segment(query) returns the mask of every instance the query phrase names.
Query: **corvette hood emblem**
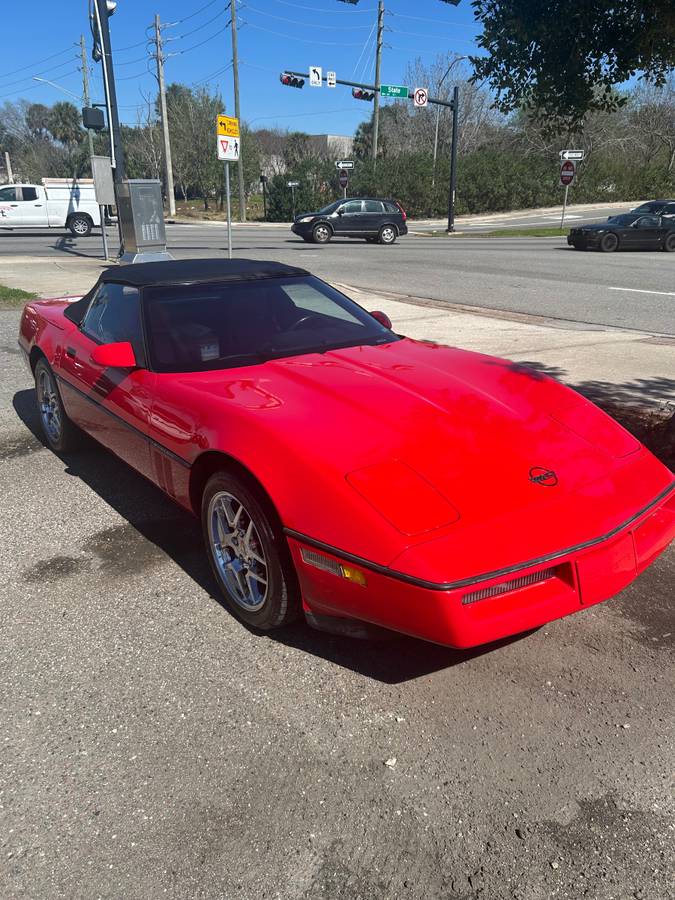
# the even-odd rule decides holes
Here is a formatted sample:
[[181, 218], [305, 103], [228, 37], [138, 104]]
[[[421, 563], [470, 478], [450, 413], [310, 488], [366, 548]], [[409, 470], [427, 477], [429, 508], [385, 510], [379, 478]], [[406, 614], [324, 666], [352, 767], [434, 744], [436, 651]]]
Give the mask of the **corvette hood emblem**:
[[551, 469], [540, 466], [534, 466], [529, 471], [529, 479], [534, 483], [550, 487], [558, 485], [558, 478], [556, 473]]

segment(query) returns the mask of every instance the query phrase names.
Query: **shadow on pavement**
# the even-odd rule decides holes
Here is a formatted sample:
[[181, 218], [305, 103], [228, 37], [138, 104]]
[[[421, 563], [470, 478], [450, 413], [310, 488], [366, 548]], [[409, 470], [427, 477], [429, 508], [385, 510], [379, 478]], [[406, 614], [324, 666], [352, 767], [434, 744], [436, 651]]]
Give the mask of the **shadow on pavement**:
[[[85, 439], [81, 452], [61, 456], [65, 474], [82, 481], [126, 520], [130, 527], [112, 528], [88, 540], [88, 547], [105, 542], [105, 553], [125, 562], [120, 577], [130, 567], [143, 565], [148, 553], [138, 535], [168, 556], [229, 615], [212, 576], [203, 546], [199, 522], [127, 465], [89, 439]], [[317, 632], [301, 621], [276, 632], [264, 635], [250, 628], [250, 632], [260, 637], [275, 640], [381, 682], [396, 684], [464, 663], [500, 647], [528, 637], [523, 635], [468, 651], [455, 650], [393, 633], [388, 640], [363, 640]], [[34, 389], [25, 389], [14, 394], [13, 405], [17, 415], [38, 441], [44, 445], [37, 412]], [[115, 577], [115, 571], [109, 569], [109, 578]]]
[[675, 379], [659, 376], [640, 378], [620, 383], [597, 380], [587, 380], [574, 383], [567, 380], [567, 370], [537, 361], [524, 361], [512, 362], [494, 361], [495, 365], [505, 366], [508, 370], [536, 380], [549, 376], [565, 383], [593, 402], [618, 421], [642, 442], [671, 469], [675, 472]]

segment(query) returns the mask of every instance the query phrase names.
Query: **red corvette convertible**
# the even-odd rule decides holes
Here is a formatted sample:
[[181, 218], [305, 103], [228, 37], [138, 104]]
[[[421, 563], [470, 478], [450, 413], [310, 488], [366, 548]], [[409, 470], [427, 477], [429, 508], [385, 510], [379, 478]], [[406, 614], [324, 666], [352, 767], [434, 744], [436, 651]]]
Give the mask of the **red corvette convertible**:
[[284, 625], [303, 611], [314, 625], [360, 620], [447, 645], [469, 647], [529, 629], [602, 601], [624, 588], [664, 550], [675, 534], [675, 477], [634, 438], [585, 399], [554, 380], [500, 359], [398, 336], [383, 313], [367, 313], [347, 297], [304, 270], [269, 262], [210, 259], [141, 264], [107, 269], [86, 297], [30, 302], [22, 315], [19, 341], [35, 379], [39, 412], [46, 440], [57, 453], [69, 450], [82, 429], [200, 517], [214, 575], [232, 613], [264, 631]]

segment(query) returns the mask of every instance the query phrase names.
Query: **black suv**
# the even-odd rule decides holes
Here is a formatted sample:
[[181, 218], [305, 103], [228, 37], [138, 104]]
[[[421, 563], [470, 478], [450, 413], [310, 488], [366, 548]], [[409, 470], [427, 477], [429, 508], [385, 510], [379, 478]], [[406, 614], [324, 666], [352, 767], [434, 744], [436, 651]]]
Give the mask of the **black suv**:
[[406, 213], [397, 201], [389, 199], [363, 198], [349, 198], [331, 203], [317, 212], [303, 213], [296, 217], [291, 230], [308, 242], [327, 243], [333, 236], [365, 239], [369, 243], [393, 244], [398, 236], [407, 234]]

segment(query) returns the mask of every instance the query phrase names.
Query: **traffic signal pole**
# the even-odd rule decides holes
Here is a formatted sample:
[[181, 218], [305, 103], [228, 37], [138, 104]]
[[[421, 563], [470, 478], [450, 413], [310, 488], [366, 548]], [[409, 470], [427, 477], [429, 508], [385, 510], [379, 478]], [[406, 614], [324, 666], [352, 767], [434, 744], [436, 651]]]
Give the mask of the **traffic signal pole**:
[[[450, 165], [450, 179], [448, 201], [448, 217], [447, 232], [454, 232], [454, 207], [455, 201], [459, 113], [459, 89], [456, 85], [453, 90], [453, 99], [448, 101], [433, 97], [428, 97], [427, 103], [453, 109], [452, 141]], [[362, 89], [375, 93], [373, 99], [377, 101], [381, 86], [337, 79], [336, 84]], [[284, 74], [301, 79], [309, 79], [309, 73], [288, 70], [284, 70]], [[413, 100], [413, 94], [408, 87], [408, 99]], [[323, 75], [323, 81], [327, 81], [327, 77]]]
[[[81, 61], [82, 65], [83, 85], [83, 98], [85, 107], [89, 107], [90, 103], [89, 87], [88, 66], [86, 51], [85, 39], [83, 34], [81, 34], [80, 41]], [[91, 130], [87, 128], [87, 133], [90, 159], [94, 154], [93, 136]]]
[[113, 174], [115, 185], [119, 185], [125, 177], [125, 160], [121, 137], [114, 74], [113, 69], [109, 26], [108, 19], [109, 15], [105, 0], [95, 0], [94, 6], [98, 33], [100, 37], [106, 101], [109, 118], [112, 148]]

